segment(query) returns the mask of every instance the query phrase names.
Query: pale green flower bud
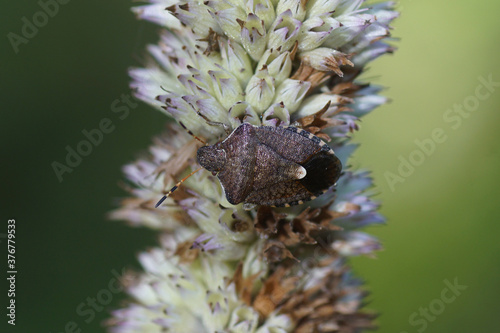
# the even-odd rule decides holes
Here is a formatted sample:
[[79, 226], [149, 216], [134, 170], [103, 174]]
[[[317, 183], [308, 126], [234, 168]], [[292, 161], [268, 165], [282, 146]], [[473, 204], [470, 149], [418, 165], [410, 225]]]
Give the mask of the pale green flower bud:
[[275, 127], [281, 125], [290, 125], [290, 113], [285, 107], [283, 103], [275, 103], [268, 108], [262, 115], [262, 124], [265, 126], [273, 126]]
[[262, 69], [250, 79], [245, 91], [246, 95], [246, 100], [258, 114], [262, 113], [272, 102], [274, 97], [275, 91], [274, 78], [268, 73], [267, 69]]
[[294, 118], [299, 118], [314, 114], [330, 103], [330, 107], [332, 107], [352, 102], [352, 99], [339, 95], [333, 94], [329, 94], [326, 93], [322, 94], [317, 94], [310, 97], [306, 98], [302, 104], [301, 109], [294, 114]]
[[290, 52], [281, 52], [275, 49], [268, 49], [265, 53], [261, 58], [256, 68], [262, 69], [265, 65], [270, 76], [274, 77], [275, 81], [275, 85], [280, 85], [284, 80], [288, 78], [291, 72], [292, 68], [292, 61], [290, 57]]
[[254, 60], [259, 60], [263, 53], [264, 53], [267, 41], [267, 33], [263, 22], [257, 16], [253, 14], [249, 14], [246, 21], [237, 20], [241, 27], [241, 43], [245, 49]]
[[212, 90], [215, 96], [223, 107], [227, 110], [234, 104], [240, 101], [244, 98], [243, 93], [238, 81], [233, 77], [226, 72], [220, 71], [209, 71], [209, 74], [212, 80]]
[[232, 127], [235, 128], [241, 125], [242, 121], [250, 123], [257, 126], [261, 124], [259, 116], [249, 104], [245, 101], [241, 101], [232, 106], [229, 111], [229, 121]]
[[[276, 17], [275, 11], [274, 9], [274, 5], [271, 0], [255, 0], [257, 1], [253, 1], [254, 5], [254, 7], [253, 11], [257, 17], [259, 17], [264, 23], [266, 30], [270, 28]], [[252, 12], [252, 10], [249, 11]]]
[[221, 44], [220, 49], [222, 61], [222, 67], [225, 68], [238, 80], [241, 87], [245, 87], [253, 74], [253, 69], [251, 61], [249, 56], [240, 44], [233, 42], [229, 41], [225, 43], [221, 41], [220, 44]]
[[276, 10], [277, 15], [279, 15], [287, 11], [290, 11], [293, 18], [294, 18], [301, 21], [305, 19], [306, 13], [306, 4], [307, 2], [303, 0], [281, 0], [283, 1], [279, 1]]
[[281, 47], [281, 49], [285, 51], [291, 49], [299, 37], [300, 29], [302, 22], [294, 18], [291, 11], [287, 10], [278, 16], [274, 23], [270, 29], [269, 35], [268, 46], [270, 48], [276, 48]]
[[308, 8], [307, 14], [307, 18], [314, 18], [312, 17], [322, 16], [326, 14], [331, 14], [335, 12], [333, 11], [336, 11], [338, 4], [343, 0], [309, 0], [307, 4]]
[[168, 8], [177, 19], [186, 25], [191, 27], [192, 31], [196, 34], [201, 36], [205, 36], [211, 29], [217, 32], [221, 32], [222, 31], [216, 21], [211, 14], [209, 7], [202, 3], [193, 2], [189, 2], [185, 4], [179, 4]]
[[311, 82], [287, 79], [276, 89], [274, 101], [276, 103], [283, 103], [290, 113], [294, 112], [298, 109], [311, 86]]
[[326, 39], [330, 36], [334, 29], [338, 28], [340, 26], [340, 22], [330, 17], [312, 17], [304, 22], [301, 28], [301, 41], [298, 46], [300, 51], [305, 51], [312, 50], [316, 48], [321, 46]]
[[240, 40], [239, 36], [240, 36], [241, 27], [238, 21], [245, 21], [247, 18], [247, 14], [242, 7], [233, 5], [229, 2], [223, 1], [212, 0], [207, 2], [207, 6], [211, 8], [210, 13], [217, 23], [225, 35], [232, 39], [239, 42]]

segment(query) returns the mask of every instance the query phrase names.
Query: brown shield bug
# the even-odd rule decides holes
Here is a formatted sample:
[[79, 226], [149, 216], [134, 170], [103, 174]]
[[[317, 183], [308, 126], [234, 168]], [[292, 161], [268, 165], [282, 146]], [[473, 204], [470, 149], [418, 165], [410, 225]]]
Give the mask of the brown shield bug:
[[[241, 203], [281, 207], [287, 207], [311, 200], [324, 193], [335, 184], [341, 173], [342, 166], [340, 161], [329, 146], [319, 138], [308, 132], [299, 128], [291, 126], [272, 127], [268, 126], [255, 126], [248, 123], [243, 123], [232, 132], [226, 139], [213, 145], [207, 145], [197, 150], [197, 159], [199, 164], [218, 178], [225, 192], [227, 200], [234, 205]], [[170, 190], [156, 205], [157, 208], [190, 174]]]

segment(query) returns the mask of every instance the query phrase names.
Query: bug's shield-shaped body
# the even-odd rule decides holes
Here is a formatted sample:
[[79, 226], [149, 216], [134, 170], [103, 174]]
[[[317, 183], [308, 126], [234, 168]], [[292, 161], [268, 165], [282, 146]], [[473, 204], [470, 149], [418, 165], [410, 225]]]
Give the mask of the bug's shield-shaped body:
[[317, 137], [306, 131], [293, 127], [286, 127], [254, 126], [245, 122], [237, 128], [223, 141], [211, 146], [200, 147], [197, 154], [198, 162], [205, 168], [217, 176], [224, 189], [228, 201], [232, 204], [246, 203], [270, 206], [287, 206], [299, 204], [312, 199], [322, 194], [336, 182], [340, 175], [342, 166], [339, 160], [334, 154], [333, 150]]

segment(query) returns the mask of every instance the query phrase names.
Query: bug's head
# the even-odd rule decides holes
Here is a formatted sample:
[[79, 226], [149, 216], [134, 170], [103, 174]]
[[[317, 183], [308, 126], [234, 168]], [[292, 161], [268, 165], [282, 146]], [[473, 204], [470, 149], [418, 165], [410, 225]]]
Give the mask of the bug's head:
[[197, 159], [199, 164], [207, 170], [212, 172], [214, 174], [224, 169], [226, 161], [226, 155], [224, 149], [217, 149], [215, 145], [211, 146], [205, 146], [198, 149], [197, 154]]

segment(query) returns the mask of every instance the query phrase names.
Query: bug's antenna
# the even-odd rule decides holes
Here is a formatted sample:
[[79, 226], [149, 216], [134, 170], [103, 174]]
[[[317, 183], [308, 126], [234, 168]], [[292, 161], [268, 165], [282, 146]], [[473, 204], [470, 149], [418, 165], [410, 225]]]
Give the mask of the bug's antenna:
[[178, 123], [189, 133], [187, 134], [189, 134], [198, 141], [204, 144], [205, 145], [207, 145], [207, 143], [203, 140], [196, 136], [193, 132], [186, 128], [186, 126], [181, 122]]
[[170, 195], [172, 193], [186, 180], [191, 176], [200, 170], [204, 168], [200, 167], [185, 177], [174, 186], [171, 188], [169, 192], [164, 195], [157, 203], [154, 208], [158, 208]]

